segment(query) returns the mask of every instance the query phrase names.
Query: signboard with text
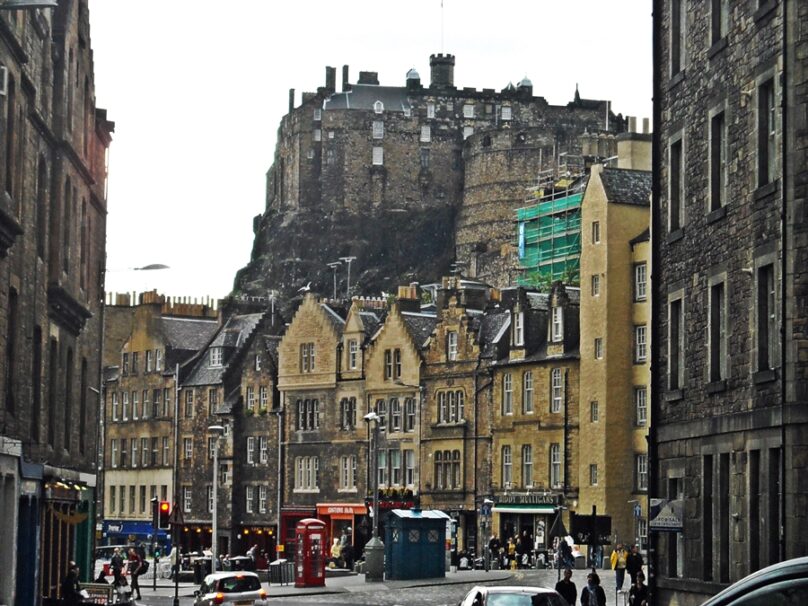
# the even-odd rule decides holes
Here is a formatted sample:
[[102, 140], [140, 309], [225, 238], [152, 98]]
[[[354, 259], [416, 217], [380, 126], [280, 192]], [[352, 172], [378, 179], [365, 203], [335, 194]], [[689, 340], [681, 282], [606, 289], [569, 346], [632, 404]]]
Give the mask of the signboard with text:
[[683, 513], [684, 503], [682, 499], [669, 500], [667, 499], [651, 498], [649, 505], [649, 530], [656, 532], [683, 532]]

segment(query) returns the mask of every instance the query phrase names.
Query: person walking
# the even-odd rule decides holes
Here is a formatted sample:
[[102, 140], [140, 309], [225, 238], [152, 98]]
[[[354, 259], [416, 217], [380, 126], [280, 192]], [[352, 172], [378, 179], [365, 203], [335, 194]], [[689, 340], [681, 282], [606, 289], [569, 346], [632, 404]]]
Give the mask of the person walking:
[[637, 545], [633, 545], [630, 552], [627, 557], [626, 562], [626, 569], [631, 579], [632, 588], [635, 584], [638, 573], [641, 573], [644, 562]]
[[616, 548], [612, 553], [610, 559], [611, 566], [615, 573], [616, 587], [617, 591], [622, 591], [624, 582], [627, 563], [628, 553], [622, 543], [618, 543]]
[[170, 580], [174, 580], [179, 573], [179, 565], [180, 559], [179, 548], [175, 543], [172, 547], [169, 557], [171, 568], [171, 573]]
[[132, 597], [133, 599], [142, 600], [139, 584], [139, 577], [142, 572], [143, 559], [135, 548], [130, 548], [128, 564], [131, 577], [131, 585]]
[[499, 563], [499, 559], [500, 549], [502, 546], [500, 541], [497, 535], [494, 533], [489, 541], [489, 560], [491, 563], [495, 562]]
[[572, 570], [569, 568], [565, 568], [563, 579], [557, 582], [555, 589], [566, 601], [571, 606], [575, 606], [577, 598], [577, 589], [575, 583], [571, 580], [572, 574]]
[[123, 574], [124, 560], [119, 547], [115, 547], [110, 563], [110, 567], [113, 575], [113, 584], [117, 587], [125, 584], [125, 578]]
[[80, 583], [79, 582], [79, 568], [75, 562], [70, 561], [67, 573], [63, 579], [61, 585], [61, 589], [62, 603], [66, 606], [78, 606], [82, 600]]
[[600, 580], [598, 574], [594, 572], [590, 572], [587, 577], [587, 584], [583, 589], [580, 598], [581, 606], [606, 606], [606, 596], [604, 591], [600, 584]]

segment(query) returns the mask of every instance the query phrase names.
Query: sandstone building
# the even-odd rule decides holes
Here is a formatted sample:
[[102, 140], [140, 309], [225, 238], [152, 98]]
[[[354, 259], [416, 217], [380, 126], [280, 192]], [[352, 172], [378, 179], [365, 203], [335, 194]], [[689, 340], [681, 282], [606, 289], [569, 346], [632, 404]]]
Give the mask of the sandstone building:
[[[204, 347], [219, 327], [217, 311], [204, 305], [172, 302], [154, 292], [141, 294], [137, 305], [132, 305], [128, 296], [119, 296], [105, 310], [105, 354], [116, 354], [115, 364], [105, 367], [103, 430], [103, 490], [99, 490], [100, 514], [102, 521], [101, 542], [105, 544], [127, 544], [133, 539], [149, 542], [149, 535], [153, 535], [151, 500], [175, 502], [175, 438], [178, 369]], [[156, 534], [163, 547], [170, 543], [170, 537], [162, 530]], [[119, 334], [128, 326], [129, 331], [124, 341], [115, 349]]]
[[0, 537], [0, 602], [8, 604], [38, 604], [44, 597], [59, 597], [61, 578], [70, 559], [76, 559], [85, 575], [90, 575], [96, 512], [96, 453], [99, 401], [104, 252], [106, 217], [106, 155], [114, 125], [95, 104], [93, 65], [87, 0], [61, 0], [55, 9], [0, 10], [0, 288], [0, 374], [2, 378], [0, 416]]
[[790, 0], [743, 3], [717, 2], [707, 3], [657, 0], [654, 5], [654, 122], [659, 126], [654, 146], [653, 257], [653, 353], [652, 400], [653, 406], [651, 495], [673, 500], [682, 525], [656, 535], [656, 603], [695, 604], [732, 582], [771, 563], [808, 553], [805, 471], [808, 436], [806, 412], [806, 256], [808, 248], [805, 219], [808, 141], [805, 135], [808, 5]]
[[[360, 72], [357, 83], [350, 83], [348, 67], [343, 67], [341, 91], [336, 88], [336, 68], [326, 67], [326, 83], [314, 93], [303, 93], [302, 104], [295, 106], [294, 91], [290, 91], [289, 113], [281, 120], [273, 165], [267, 173], [266, 211], [255, 220], [255, 238], [251, 262], [236, 275], [235, 291], [262, 296], [271, 287], [290, 299], [300, 285], [313, 280], [316, 289], [326, 292], [331, 276], [326, 263], [353, 256], [351, 284], [362, 292], [378, 292], [392, 283], [408, 283], [414, 278], [433, 282], [446, 273], [454, 259], [469, 264], [470, 273], [501, 287], [515, 264], [512, 253], [512, 211], [523, 203], [524, 187], [532, 183], [540, 170], [557, 167], [566, 153], [582, 158], [585, 142], [603, 135], [595, 144], [586, 143], [589, 153], [612, 155], [614, 134], [625, 129], [626, 120], [612, 113], [607, 101], [582, 100], [577, 92], [572, 103], [555, 107], [533, 92], [533, 84], [526, 78], [501, 90], [455, 87], [454, 77], [455, 56], [438, 54], [430, 57], [430, 83], [424, 85], [417, 70], [409, 70], [402, 86], [382, 86], [376, 72]], [[340, 285], [348, 286], [348, 270], [339, 272]]]
[[647, 434], [649, 423], [650, 346], [649, 233], [651, 186], [650, 160], [651, 135], [625, 133], [618, 136], [618, 167], [594, 165], [583, 197], [581, 217], [581, 330], [580, 393], [581, 410], [580, 473], [582, 479], [578, 507], [587, 514], [595, 505], [598, 511], [610, 515], [614, 540], [646, 547], [648, 469]]

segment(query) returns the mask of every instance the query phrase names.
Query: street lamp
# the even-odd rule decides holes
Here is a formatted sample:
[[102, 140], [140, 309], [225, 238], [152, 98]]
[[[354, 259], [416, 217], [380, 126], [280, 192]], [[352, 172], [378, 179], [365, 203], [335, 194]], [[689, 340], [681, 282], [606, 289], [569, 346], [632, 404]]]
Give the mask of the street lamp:
[[339, 261], [331, 262], [326, 265], [333, 270], [333, 299], [336, 300], [337, 296], [337, 270], [342, 263]]
[[372, 539], [365, 545], [366, 557], [366, 569], [365, 578], [366, 582], [383, 582], [384, 546], [378, 535], [379, 510], [378, 491], [378, 447], [379, 425], [381, 418], [376, 412], [372, 411], [363, 417], [369, 427], [372, 422], [372, 442], [370, 452], [370, 457], [372, 462], [373, 478], [372, 482], [373, 490], [372, 521]]
[[346, 263], [348, 267], [347, 270], [346, 298], [346, 299], [350, 300], [350, 283], [351, 267], [351, 263], [357, 258], [354, 256], [349, 256], [345, 257], [340, 257], [341, 261]]
[[482, 525], [483, 532], [482, 533], [484, 564], [484, 568], [487, 573], [491, 569], [491, 556], [489, 542], [491, 511], [494, 504], [493, 499], [485, 498], [481, 509]]
[[207, 430], [213, 436], [213, 463], [212, 486], [212, 536], [211, 559], [211, 573], [216, 572], [217, 554], [217, 515], [218, 461], [218, 441], [224, 432], [224, 427], [220, 425], [210, 425]]

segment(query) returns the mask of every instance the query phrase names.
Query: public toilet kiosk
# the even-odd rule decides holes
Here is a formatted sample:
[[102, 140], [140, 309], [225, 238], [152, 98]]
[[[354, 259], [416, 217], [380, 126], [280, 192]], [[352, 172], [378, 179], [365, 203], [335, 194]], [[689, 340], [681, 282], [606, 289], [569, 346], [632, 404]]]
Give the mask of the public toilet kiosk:
[[446, 567], [446, 555], [447, 515], [441, 511], [416, 509], [408, 510], [393, 509], [390, 513], [386, 522], [384, 577], [389, 580], [398, 580], [436, 578], [445, 577]]
[[325, 564], [327, 555], [326, 532], [326, 526], [323, 521], [311, 518], [300, 520], [296, 527], [295, 583], [295, 587], [316, 587], [325, 585]]

